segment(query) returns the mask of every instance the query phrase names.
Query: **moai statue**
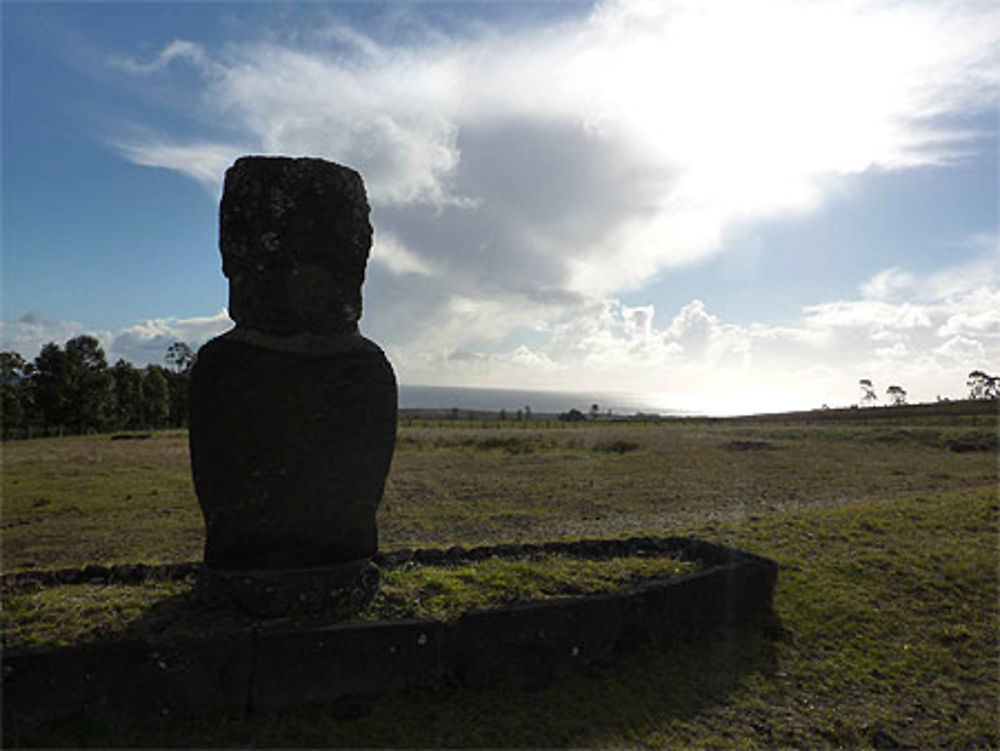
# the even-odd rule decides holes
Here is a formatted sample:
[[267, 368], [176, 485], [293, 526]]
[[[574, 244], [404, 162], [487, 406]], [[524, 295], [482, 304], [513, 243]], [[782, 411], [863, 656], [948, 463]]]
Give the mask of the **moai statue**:
[[393, 370], [379, 347], [359, 334], [361, 287], [373, 236], [364, 186], [358, 172], [323, 160], [243, 156], [227, 171], [220, 208], [220, 245], [224, 273], [230, 284], [229, 312], [237, 327], [202, 346], [191, 379], [190, 447], [195, 489], [206, 521], [206, 553], [196, 589], [202, 602], [236, 607], [265, 616], [326, 611], [348, 612], [368, 600], [377, 588], [378, 572], [370, 560], [377, 548], [376, 512], [390, 465], [396, 435], [397, 391]]

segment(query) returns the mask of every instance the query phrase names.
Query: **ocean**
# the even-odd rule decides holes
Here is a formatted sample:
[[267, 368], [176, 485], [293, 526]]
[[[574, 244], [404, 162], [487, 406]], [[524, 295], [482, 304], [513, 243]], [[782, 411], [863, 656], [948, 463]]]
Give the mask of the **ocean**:
[[496, 411], [504, 410], [511, 415], [526, 408], [537, 414], [560, 414], [575, 408], [586, 414], [594, 403], [602, 414], [633, 415], [637, 413], [668, 415], [688, 414], [680, 410], [665, 408], [649, 395], [609, 392], [572, 392], [426, 386], [403, 385], [399, 386], [399, 408], [404, 409], [457, 409], [475, 411]]

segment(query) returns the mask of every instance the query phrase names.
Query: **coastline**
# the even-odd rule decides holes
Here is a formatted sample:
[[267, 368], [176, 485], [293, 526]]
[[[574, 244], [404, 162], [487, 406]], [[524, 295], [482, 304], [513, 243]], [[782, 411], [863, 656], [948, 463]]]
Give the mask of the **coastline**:
[[694, 412], [665, 408], [646, 395], [623, 392], [579, 392], [434, 386], [399, 384], [399, 408], [401, 412], [428, 411], [439, 413], [457, 409], [463, 412], [499, 414], [502, 409], [512, 420], [519, 410], [536, 415], [554, 416], [576, 409], [586, 414], [596, 404], [601, 415], [630, 416], [640, 414], [667, 416], [696, 416]]

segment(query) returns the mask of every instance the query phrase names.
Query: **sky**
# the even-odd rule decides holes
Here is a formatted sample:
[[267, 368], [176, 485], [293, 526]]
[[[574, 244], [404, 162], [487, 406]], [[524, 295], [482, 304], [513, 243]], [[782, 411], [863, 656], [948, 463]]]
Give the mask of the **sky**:
[[89, 333], [101, 340], [110, 361], [159, 362], [174, 339], [197, 346], [232, 327], [218, 249], [218, 206], [224, 169], [244, 153], [321, 157], [358, 169], [367, 186], [375, 235], [364, 291], [363, 334], [383, 346], [403, 384], [634, 393], [663, 408], [727, 414], [857, 404], [861, 378], [871, 379], [883, 403], [887, 386], [902, 385], [912, 402], [964, 397], [969, 371], [1000, 372], [1000, 234], [998, 224], [998, 94], [1000, 90], [1000, 7], [993, 2], [726, 0], [611, 0], [594, 2], [110, 2], [6, 2], [2, 3], [2, 348], [33, 358], [44, 343]]

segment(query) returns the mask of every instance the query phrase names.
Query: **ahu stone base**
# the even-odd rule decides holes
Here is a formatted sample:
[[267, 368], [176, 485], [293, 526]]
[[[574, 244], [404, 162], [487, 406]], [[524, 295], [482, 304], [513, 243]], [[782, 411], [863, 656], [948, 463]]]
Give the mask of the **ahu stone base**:
[[306, 615], [322, 613], [347, 618], [370, 602], [378, 588], [379, 570], [368, 558], [326, 566], [296, 569], [258, 570], [240, 570], [232, 571], [201, 568], [196, 583], [196, 593], [199, 601], [206, 606], [241, 611], [265, 618]]
[[[341, 622], [309, 626], [267, 625], [213, 637], [180, 639], [164, 643], [121, 641], [70, 647], [5, 651], [3, 667], [3, 714], [5, 733], [71, 716], [114, 719], [123, 715], [203, 713], [221, 710], [268, 710], [321, 701], [334, 711], [356, 712], [379, 693], [401, 687], [458, 688], [513, 678], [529, 691], [547, 686], [559, 666], [604, 662], [622, 649], [702, 637], [721, 627], [771, 617], [778, 565], [769, 559], [692, 538], [646, 538], [596, 540], [468, 549], [401, 551], [381, 555], [375, 560], [386, 569], [416, 561], [428, 564], [479, 560], [495, 555], [561, 554], [596, 560], [618, 555], [672, 554], [703, 564], [699, 570], [676, 578], [649, 582], [604, 594], [548, 600], [468, 613], [451, 622], [429, 619], [365, 622]], [[273, 613], [275, 608], [263, 601], [270, 586], [286, 607], [315, 602], [345, 589], [323, 589], [343, 579], [308, 570], [284, 580], [263, 575], [200, 573], [198, 584], [200, 596], [226, 599]], [[369, 569], [359, 564], [350, 576], [365, 582]]]

